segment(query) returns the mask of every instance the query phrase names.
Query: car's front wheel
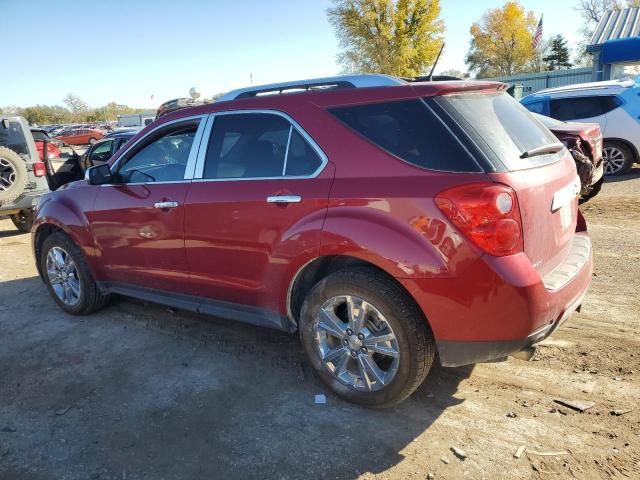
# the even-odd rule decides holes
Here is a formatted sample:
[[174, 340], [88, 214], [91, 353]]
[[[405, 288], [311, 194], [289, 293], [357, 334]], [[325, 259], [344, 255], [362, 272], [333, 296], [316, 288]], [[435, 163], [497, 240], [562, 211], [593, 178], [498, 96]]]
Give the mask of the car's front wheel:
[[57, 232], [47, 237], [43, 243], [40, 255], [40, 265], [44, 280], [52, 297], [61, 308], [70, 314], [85, 315], [104, 307], [108, 301], [108, 296], [101, 293], [94, 280], [88, 265], [81, 251], [69, 237], [64, 232]]
[[306, 354], [322, 380], [339, 396], [346, 400], [368, 407], [387, 407], [397, 404], [412, 394], [425, 378], [433, 362], [435, 351], [435, 344], [423, 315], [415, 304], [395, 282], [375, 270], [364, 268], [339, 271], [328, 276], [313, 287], [304, 302], [300, 317], [300, 335]]
[[604, 171], [604, 175], [609, 176], [627, 174], [633, 166], [634, 160], [633, 153], [629, 147], [621, 142], [613, 141], [605, 141], [603, 151]]

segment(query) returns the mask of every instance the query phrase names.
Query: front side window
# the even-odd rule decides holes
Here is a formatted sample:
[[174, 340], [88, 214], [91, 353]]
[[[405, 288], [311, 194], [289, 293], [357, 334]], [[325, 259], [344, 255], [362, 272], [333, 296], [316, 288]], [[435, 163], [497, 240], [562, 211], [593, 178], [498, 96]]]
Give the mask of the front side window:
[[111, 156], [111, 152], [113, 141], [111, 140], [97, 144], [92, 150], [89, 155], [89, 159], [93, 162], [97, 161], [102, 162], [106, 162]]
[[198, 122], [189, 122], [176, 126], [172, 126], [164, 129], [152, 136], [150, 140], [134, 151], [131, 155], [124, 159], [122, 166], [118, 170], [118, 179], [120, 183], [146, 183], [176, 181], [183, 180], [191, 148], [195, 138]]
[[266, 113], [239, 113], [237, 114], [224, 114], [216, 116], [207, 151], [203, 179], [243, 179], [276, 178], [286, 176], [307, 176], [313, 174], [323, 162], [316, 152], [288, 120], [279, 115]]

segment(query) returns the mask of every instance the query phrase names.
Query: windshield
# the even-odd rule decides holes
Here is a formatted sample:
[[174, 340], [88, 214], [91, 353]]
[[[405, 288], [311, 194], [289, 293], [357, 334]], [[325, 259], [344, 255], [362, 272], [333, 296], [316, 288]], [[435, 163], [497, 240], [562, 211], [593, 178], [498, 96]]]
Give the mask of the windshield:
[[494, 164], [502, 164], [508, 170], [518, 170], [555, 162], [560, 158], [557, 152], [521, 159], [522, 153], [559, 142], [551, 132], [533, 118], [531, 113], [505, 92], [498, 93], [469, 93], [449, 95], [437, 97], [438, 103], [454, 118]]
[[[24, 132], [20, 123], [16, 121], [9, 121], [7, 122], [0, 122], [0, 146], [4, 146], [9, 148], [19, 154], [28, 155], [29, 153]], [[5, 123], [8, 123], [8, 128], [5, 128]]]

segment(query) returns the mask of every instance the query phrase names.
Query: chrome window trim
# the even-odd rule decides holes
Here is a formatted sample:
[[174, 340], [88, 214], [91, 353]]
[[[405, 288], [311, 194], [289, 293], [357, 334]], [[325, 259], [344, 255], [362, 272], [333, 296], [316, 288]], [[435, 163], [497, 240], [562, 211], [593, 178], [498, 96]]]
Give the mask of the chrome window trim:
[[[199, 115], [195, 115], [172, 120], [156, 126], [150, 130], [143, 136], [127, 147], [123, 147], [124, 149], [115, 162], [110, 167], [112, 174], [116, 172], [119, 164], [123, 158], [125, 158], [130, 152], [134, 148], [145, 140], [154, 133], [161, 129], [174, 124], [200, 119], [200, 123], [202, 123], [202, 119], [208, 115], [206, 114]], [[193, 150], [197, 140], [195, 138], [191, 148]], [[147, 182], [150, 183], [161, 183], [159, 182]], [[134, 184], [126, 184], [130, 186]], [[201, 128], [199, 124], [198, 129]], [[191, 158], [191, 151], [189, 156]], [[187, 179], [185, 174], [185, 181]]]
[[205, 124], [208, 122], [200, 120], [196, 132], [189, 154], [183, 178], [185, 180], [189, 180], [193, 178], [195, 172], [196, 162], [199, 151], [204, 130], [205, 130]]
[[[192, 181], [196, 182], [246, 181], [263, 180], [313, 179], [320, 175], [328, 163], [328, 157], [311, 136], [289, 115], [281, 111], [273, 109], [244, 109], [220, 112], [216, 112], [211, 114], [212, 119], [202, 139], [202, 144], [205, 148], [201, 148], [198, 157], [195, 173]], [[206, 159], [206, 154], [216, 117], [227, 115], [241, 115], [244, 114], [268, 114], [280, 116], [289, 122], [292, 127], [303, 137], [321, 159], [321, 164], [315, 171], [308, 175], [300, 176], [255, 177], [208, 179], [203, 178]], [[291, 134], [289, 138], [289, 143], [292, 135], [292, 130], [290, 130]]]
[[290, 124], [289, 132], [288, 134], [287, 145], [285, 151], [283, 168], [282, 173], [282, 177], [286, 176], [286, 171], [290, 146], [293, 130], [293, 125]]

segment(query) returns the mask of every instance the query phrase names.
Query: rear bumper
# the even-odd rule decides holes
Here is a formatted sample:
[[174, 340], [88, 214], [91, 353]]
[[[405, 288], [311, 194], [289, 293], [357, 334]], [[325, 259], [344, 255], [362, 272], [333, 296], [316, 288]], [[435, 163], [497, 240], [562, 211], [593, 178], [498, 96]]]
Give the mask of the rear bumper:
[[40, 197], [50, 191], [48, 190], [35, 190], [31, 191], [26, 191], [13, 202], [5, 204], [0, 204], [0, 214], [8, 214], [17, 211], [35, 208]]
[[585, 231], [575, 234], [573, 247], [561, 265], [543, 279], [537, 274], [527, 256], [523, 254], [510, 257], [494, 258], [483, 257], [449, 280], [446, 293], [437, 285], [442, 279], [401, 280], [423, 310], [433, 331], [442, 365], [455, 366], [497, 360], [536, 344], [549, 336], [579, 308], [590, 283], [593, 271], [591, 244]]

